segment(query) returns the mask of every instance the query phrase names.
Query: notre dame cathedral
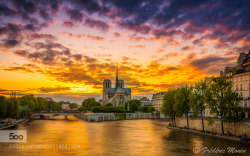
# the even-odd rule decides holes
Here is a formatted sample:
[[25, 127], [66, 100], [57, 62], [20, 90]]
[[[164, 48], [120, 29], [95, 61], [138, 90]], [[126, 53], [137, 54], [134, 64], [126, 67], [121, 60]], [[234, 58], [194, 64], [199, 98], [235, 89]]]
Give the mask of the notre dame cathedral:
[[107, 79], [104, 80], [103, 85], [103, 97], [102, 102], [103, 106], [104, 106], [109, 103], [110, 103], [114, 106], [120, 106], [125, 107], [125, 103], [130, 100], [131, 100], [131, 89], [129, 88], [124, 88], [124, 80], [118, 80], [118, 67], [116, 70], [116, 77], [115, 88], [112, 88], [112, 84], [111, 80]]

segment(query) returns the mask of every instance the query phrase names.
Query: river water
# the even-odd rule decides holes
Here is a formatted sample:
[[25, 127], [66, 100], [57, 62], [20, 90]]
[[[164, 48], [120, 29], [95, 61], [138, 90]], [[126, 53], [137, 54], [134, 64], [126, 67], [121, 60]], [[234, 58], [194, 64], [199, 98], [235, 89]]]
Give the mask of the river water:
[[[193, 152], [194, 147], [200, 148], [205, 147], [209, 149], [217, 148], [226, 150], [224, 154], [228, 154], [226, 149], [229, 147], [246, 150], [245, 155], [250, 155], [250, 148], [249, 144], [235, 142], [198, 134], [190, 133], [183, 131], [167, 129], [166, 127], [167, 123], [159, 120], [127, 120], [103, 122], [94, 123], [81, 120], [34, 120], [13, 129], [16, 130], [27, 130], [27, 143], [0, 143], [0, 155], [25, 155], [23, 156], [32, 155], [48, 155], [50, 156], [59, 155], [119, 155], [123, 156], [136, 155], [140, 156], [147, 155], [157, 156], [166, 155], [198, 155]], [[220, 155], [219, 154], [211, 154], [209, 155]]]

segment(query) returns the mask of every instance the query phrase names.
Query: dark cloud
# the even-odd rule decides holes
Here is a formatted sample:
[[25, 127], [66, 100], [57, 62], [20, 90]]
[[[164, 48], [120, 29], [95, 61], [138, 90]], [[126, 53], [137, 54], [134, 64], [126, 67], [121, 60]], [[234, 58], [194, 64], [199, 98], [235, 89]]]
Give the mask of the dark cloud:
[[69, 16], [71, 20], [80, 21], [81, 22], [85, 16], [80, 10], [76, 9], [66, 9], [66, 11]]
[[33, 33], [29, 35], [29, 39], [48, 39], [53, 40], [57, 38], [55, 36], [50, 34], [37, 33]]
[[71, 28], [75, 26], [77, 24], [73, 21], [68, 20], [64, 21], [63, 20], [62, 24], [67, 27]]
[[106, 6], [105, 6], [100, 3], [102, 1], [90, 0], [71, 0], [72, 4], [76, 6], [74, 7], [76, 7], [86, 10], [88, 13], [93, 14], [91, 13], [107, 14], [110, 10], [110, 8]]
[[69, 91], [72, 89], [69, 87], [65, 87], [59, 86], [57, 87], [42, 87], [37, 90], [40, 92], [47, 92], [45, 93], [58, 92]]
[[88, 20], [87, 18], [84, 24], [84, 25], [89, 27], [92, 28], [96, 28], [102, 31], [106, 31], [111, 27], [109, 25], [104, 22], [100, 20], [96, 20], [92, 19], [89, 18]]
[[1, 40], [4, 42], [2, 46], [3, 46], [7, 48], [12, 48], [16, 46], [20, 43], [20, 41], [13, 39], [4, 39], [6, 40]]
[[191, 44], [190, 46], [186, 46], [181, 48], [181, 50], [186, 51], [195, 49], [194, 48]]

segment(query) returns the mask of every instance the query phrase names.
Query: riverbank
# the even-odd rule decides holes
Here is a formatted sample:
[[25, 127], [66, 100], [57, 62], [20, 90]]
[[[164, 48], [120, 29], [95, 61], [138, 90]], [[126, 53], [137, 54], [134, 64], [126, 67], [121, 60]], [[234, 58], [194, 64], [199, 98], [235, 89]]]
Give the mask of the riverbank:
[[25, 123], [29, 121], [29, 119], [19, 119], [21, 120], [17, 120], [12, 122], [1, 124], [0, 125], [0, 130], [6, 129], [9, 128], [15, 127], [19, 124], [21, 124]]
[[[168, 127], [166, 128], [180, 131], [184, 131], [198, 134], [202, 135], [206, 135], [207, 136], [219, 138], [228, 140], [242, 142], [240, 139], [240, 138], [233, 136], [225, 136], [227, 135], [221, 136], [220, 134], [212, 135], [212, 133], [204, 133], [198, 130], [188, 129], [181, 128], [177, 127]], [[245, 142], [243, 143], [250, 144], [250, 142]]]

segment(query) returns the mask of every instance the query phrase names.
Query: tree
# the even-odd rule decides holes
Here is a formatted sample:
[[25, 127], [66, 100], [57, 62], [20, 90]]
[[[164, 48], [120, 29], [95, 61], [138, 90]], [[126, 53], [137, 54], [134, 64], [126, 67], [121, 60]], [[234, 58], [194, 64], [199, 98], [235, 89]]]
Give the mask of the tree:
[[108, 103], [108, 104], [105, 105], [107, 106], [113, 106], [112, 103]]
[[38, 106], [36, 110], [38, 112], [40, 112], [46, 110], [47, 106], [47, 102], [49, 102], [47, 100], [41, 97], [37, 97], [36, 99], [37, 99]]
[[86, 111], [86, 109], [82, 106], [78, 108], [78, 111]]
[[30, 109], [32, 111], [36, 111], [38, 108], [38, 102], [34, 95], [27, 95], [20, 97], [19, 100], [20, 101], [22, 106], [27, 105]]
[[151, 106], [148, 108], [148, 112], [152, 112], [151, 113], [155, 111], [155, 108], [152, 106]]
[[209, 87], [206, 89], [205, 94], [205, 100], [209, 105], [209, 107], [211, 111], [211, 113], [214, 113], [221, 118], [221, 128], [223, 136], [224, 134], [223, 119], [226, 115], [227, 107], [232, 104], [230, 104], [228, 99], [232, 94], [230, 93], [234, 92], [232, 90], [232, 82], [220, 77], [221, 78], [217, 78], [214, 83], [211, 83]]
[[102, 106], [93, 106], [92, 108], [91, 106], [91, 111], [95, 113], [102, 112], [103, 111], [101, 107]]
[[19, 106], [19, 112], [20, 110], [19, 115], [19, 117], [24, 118], [30, 116], [31, 112], [29, 107], [26, 105], [22, 106]]
[[187, 120], [187, 127], [189, 130], [188, 114], [190, 110], [189, 102], [190, 104], [189, 96], [191, 92], [191, 88], [193, 88], [188, 86], [189, 85], [182, 85], [184, 86], [180, 86], [176, 91], [175, 96], [175, 101], [174, 110], [175, 110], [177, 115], [180, 117], [184, 115], [186, 116]]
[[85, 99], [82, 103], [82, 106], [87, 110], [91, 110], [91, 107], [96, 106], [100, 106], [100, 103], [95, 100], [95, 98], [89, 98]]
[[5, 118], [17, 118], [19, 113], [19, 108], [20, 104], [19, 100], [18, 100], [15, 98], [9, 98], [7, 99], [6, 100], [6, 106], [7, 112], [5, 116]]
[[236, 123], [240, 121], [241, 121], [241, 109], [240, 104], [241, 96], [239, 96], [239, 94], [230, 90], [226, 90], [228, 91], [226, 95], [227, 95], [227, 104], [226, 111], [224, 119], [225, 122], [229, 123], [233, 123], [234, 125], [235, 133], [235, 137], [236, 135]]
[[7, 113], [7, 109], [6, 98], [4, 96], [0, 96], [0, 120], [1, 118], [5, 118], [5, 117]]
[[191, 93], [189, 99], [190, 97], [190, 105], [193, 112], [196, 117], [199, 113], [201, 115], [202, 123], [202, 129], [204, 132], [204, 124], [203, 117], [203, 113], [206, 107], [205, 102], [205, 92], [208, 87], [208, 84], [204, 81], [201, 80], [196, 83], [195, 84], [195, 85], [192, 92]]
[[142, 112], [148, 112], [148, 107], [146, 106], [139, 106], [138, 110]]
[[138, 107], [140, 106], [140, 100], [130, 100], [128, 101], [129, 109], [132, 113], [133, 112], [138, 111]]
[[166, 116], [170, 116], [172, 119], [172, 125], [175, 125], [175, 120], [176, 112], [174, 108], [175, 103], [175, 99], [176, 89], [170, 89], [164, 94], [163, 99], [163, 101], [161, 109], [161, 113], [166, 117]]
[[70, 103], [69, 105], [70, 109], [74, 109], [78, 108], [78, 105], [75, 103]]

